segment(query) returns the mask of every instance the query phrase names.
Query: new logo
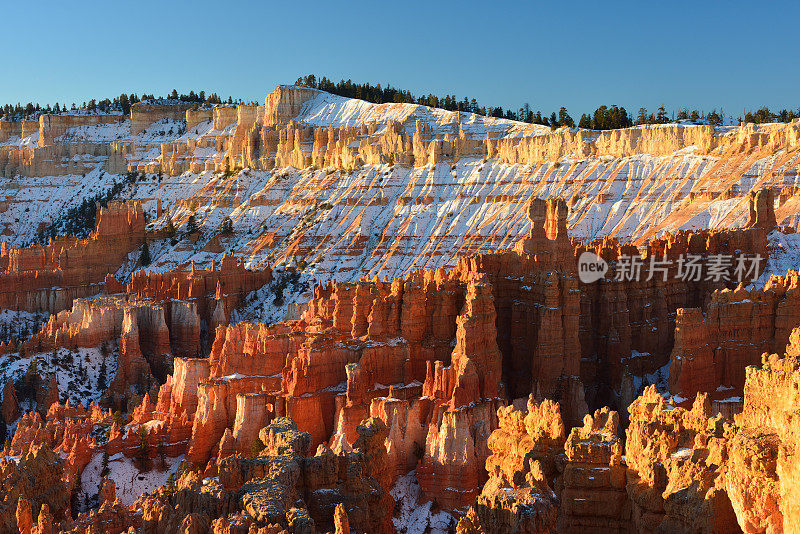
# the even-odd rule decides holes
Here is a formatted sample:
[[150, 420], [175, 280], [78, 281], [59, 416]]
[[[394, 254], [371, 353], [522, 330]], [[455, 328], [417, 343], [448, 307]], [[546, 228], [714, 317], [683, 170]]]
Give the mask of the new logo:
[[579, 279], [584, 283], [592, 283], [604, 277], [609, 268], [608, 264], [604, 259], [592, 252], [586, 251], [581, 254], [578, 261], [578, 269]]

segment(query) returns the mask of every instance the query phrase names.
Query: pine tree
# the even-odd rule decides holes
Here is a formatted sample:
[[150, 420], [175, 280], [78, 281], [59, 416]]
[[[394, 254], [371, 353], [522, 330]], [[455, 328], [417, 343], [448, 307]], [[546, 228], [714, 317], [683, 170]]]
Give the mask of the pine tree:
[[145, 466], [149, 461], [149, 452], [150, 454], [149, 439], [148, 432], [144, 426], [140, 426], [138, 433], [137, 432], [138, 446], [137, 457], [140, 461], [142, 466]]
[[251, 446], [251, 457], [256, 458], [265, 448], [263, 443], [258, 436], [256, 436]]
[[176, 234], [176, 230], [171, 217], [167, 213], [167, 223], [165, 227], [165, 230], [167, 237], [172, 237]]
[[173, 473], [168, 476], [165, 485], [165, 492], [170, 495], [175, 493], [176, 487], [176, 477], [174, 473]]
[[119, 98], [119, 104], [122, 111], [124, 115], [128, 115], [130, 112], [130, 107], [131, 103], [129, 97], [124, 93], [122, 93]]
[[566, 126], [570, 127], [570, 128], [574, 126], [574, 121], [567, 111], [566, 107], [561, 107], [559, 111], [558, 118], [558, 123], [562, 126]]
[[103, 392], [106, 388], [106, 381], [107, 367], [105, 357], [101, 363], [98, 374], [97, 387], [98, 391]]
[[122, 414], [121, 411], [117, 410], [118, 411], [115, 411], [112, 417], [112, 425], [116, 424], [119, 429], [122, 429], [125, 425], [125, 418]]
[[233, 233], [233, 227], [231, 219], [227, 216], [223, 219], [221, 226], [221, 233], [226, 235], [229, 234]]
[[70, 501], [70, 507], [73, 517], [77, 517], [78, 515], [83, 509], [84, 502], [83, 493], [80, 485], [81, 477], [76, 477], [73, 484], [71, 496]]
[[187, 223], [186, 231], [189, 235], [198, 231], [198, 229], [196, 221], [194, 214], [193, 214], [189, 216]]
[[148, 245], [146, 240], [143, 245], [140, 258], [140, 262], [142, 266], [148, 266], [151, 262], [151, 257]]
[[166, 459], [166, 454], [164, 444], [164, 438], [160, 438], [158, 443], [157, 452], [159, 459], [159, 469], [163, 471], [167, 468]]
[[107, 448], [104, 448], [101, 464], [101, 469], [100, 476], [103, 477], [108, 475], [110, 471], [109, 468], [109, 456]]

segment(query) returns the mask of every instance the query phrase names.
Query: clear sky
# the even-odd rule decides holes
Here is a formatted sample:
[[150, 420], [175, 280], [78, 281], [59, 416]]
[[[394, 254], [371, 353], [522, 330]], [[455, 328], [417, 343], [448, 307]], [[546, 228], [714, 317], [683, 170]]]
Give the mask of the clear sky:
[[123, 92], [166, 94], [174, 88], [181, 92], [204, 90], [260, 102], [279, 83], [291, 83], [305, 73], [400, 86], [414, 92], [475, 98], [483, 105], [517, 108], [525, 102], [546, 114], [565, 105], [574, 117], [604, 104], [624, 105], [633, 115], [641, 105], [653, 111], [662, 104], [670, 110], [685, 106], [706, 111], [722, 107], [728, 115], [741, 116], [743, 107], [797, 108], [800, 104], [800, 44], [797, 27], [800, 11], [797, 1], [590, 1], [444, 2], [407, 0], [391, 2], [310, 1], [252, 2], [233, 0], [170, 2], [107, 0], [103, 2], [39, 0], [35, 2], [5, 2], [2, 9], [0, 103], [69, 103], [116, 96]]

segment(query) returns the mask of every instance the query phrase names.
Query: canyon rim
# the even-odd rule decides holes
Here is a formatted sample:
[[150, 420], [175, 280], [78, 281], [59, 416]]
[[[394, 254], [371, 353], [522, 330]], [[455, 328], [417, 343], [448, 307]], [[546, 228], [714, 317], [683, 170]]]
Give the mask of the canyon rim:
[[[13, 104], [29, 82], [15, 79], [10, 58], [0, 103], [0, 533], [295, 534], [795, 533], [800, 527], [800, 108], [735, 112], [684, 109], [630, 112], [620, 105], [603, 105], [579, 114], [486, 106], [473, 99], [307, 75], [272, 83], [247, 102], [205, 90], [133, 92], [77, 104]], [[271, 53], [294, 59], [350, 45], [353, 35], [325, 45], [320, 34]], [[169, 8], [146, 11], [160, 24], [195, 17]], [[49, 88], [52, 100], [72, 97], [72, 84]], [[270, 39], [294, 23], [276, 15]], [[152, 59], [152, 81], [155, 87], [166, 58]], [[260, 74], [229, 74], [230, 87]], [[781, 51], [786, 65], [797, 65], [797, 53]], [[82, 38], [63, 28], [65, 47]], [[86, 69], [100, 73], [84, 46]], [[215, 66], [242, 66], [238, 55]], [[415, 36], [423, 23], [417, 19], [407, 30]], [[498, 102], [515, 92], [497, 88]], [[766, 85], [763, 98], [780, 101]]]

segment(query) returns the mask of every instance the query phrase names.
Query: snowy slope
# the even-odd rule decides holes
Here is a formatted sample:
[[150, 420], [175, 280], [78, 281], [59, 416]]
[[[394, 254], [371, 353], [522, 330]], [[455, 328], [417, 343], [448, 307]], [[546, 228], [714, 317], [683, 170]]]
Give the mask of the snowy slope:
[[[59, 401], [64, 402], [69, 399], [72, 404], [81, 404], [86, 408], [91, 402], [98, 403], [107, 386], [115, 376], [118, 350], [116, 343], [109, 344], [105, 357], [100, 347], [71, 350], [61, 348], [56, 351], [38, 353], [20, 358], [18, 353], [0, 354], [0, 383], [4, 386], [11, 379], [18, 385], [29, 369], [33, 368], [46, 383], [55, 375], [61, 397]], [[37, 408], [33, 399], [19, 398], [20, 404], [26, 411]]]
[[[124, 188], [119, 198], [140, 200], [152, 221], [159, 201], [180, 232], [176, 238], [152, 243], [153, 271], [162, 271], [191, 261], [205, 267], [225, 253], [233, 253], [252, 267], [304, 265], [303, 276], [308, 281], [327, 279], [355, 280], [365, 275], [401, 276], [412, 269], [454, 265], [459, 255], [507, 249], [530, 230], [524, 207], [532, 197], [562, 197], [570, 201], [569, 229], [572, 236], [585, 240], [608, 236], [639, 243], [648, 238], [679, 229], [740, 227], [747, 219], [746, 192], [757, 187], [800, 187], [800, 156], [796, 154], [759, 152], [749, 156], [701, 155], [691, 146], [665, 156], [593, 157], [527, 165], [509, 164], [493, 159], [468, 158], [417, 167], [399, 165], [367, 165], [353, 171], [288, 167], [269, 171], [248, 169], [229, 175], [208, 171], [172, 176], [148, 173]], [[438, 136], [465, 131], [471, 138], [533, 136], [551, 131], [545, 127], [410, 104], [374, 104], [320, 92], [304, 104], [295, 120], [307, 126], [356, 126], [373, 123], [380, 131], [388, 121], [398, 121], [411, 133], [421, 120]], [[13, 246], [31, 242], [41, 224], [54, 220], [63, 212], [104, 191], [123, 178], [104, 171], [103, 156], [87, 161], [96, 168], [82, 176], [0, 178], [0, 230]], [[128, 119], [118, 123], [72, 128], [63, 135], [62, 141], [124, 142], [135, 161], [159, 161], [162, 142], [180, 141], [189, 151], [187, 157], [215, 160], [225, 155], [226, 140], [236, 133], [236, 123], [215, 131], [210, 120], [185, 131], [186, 122], [162, 119], [132, 137]], [[193, 214], [202, 230], [196, 242], [182, 235], [189, 216]], [[797, 225], [800, 221], [793, 209], [779, 210], [779, 223]], [[233, 235], [219, 235], [223, 217], [230, 217], [234, 228]], [[114, 266], [121, 278], [129, 276], [136, 259], [132, 258], [123, 266]], [[728, 190], [740, 192], [731, 198], [703, 194]], [[718, 128], [718, 135], [734, 134], [734, 128]], [[150, 228], [164, 227], [167, 218], [161, 217]], [[263, 317], [274, 313], [262, 310]]]
[[416, 132], [416, 121], [419, 120], [430, 125], [432, 134], [457, 133], [461, 124], [466, 133], [478, 135], [483, 139], [489, 131], [501, 137], [517, 137], [523, 135], [534, 135], [548, 133], [552, 130], [548, 127], [499, 118], [488, 117], [466, 112], [455, 112], [416, 104], [398, 103], [375, 104], [361, 100], [348, 98], [320, 91], [317, 96], [306, 102], [298, 115], [297, 120], [310, 126], [329, 127], [359, 126], [372, 123], [383, 124], [392, 121], [404, 123], [410, 133]]
[[[154, 459], [152, 469], [143, 472], [136, 464], [136, 460], [126, 457], [121, 454], [117, 454], [109, 457], [108, 467], [109, 471], [108, 477], [115, 482], [116, 497], [126, 506], [133, 504], [139, 495], [151, 492], [165, 484], [170, 475], [176, 474], [183, 460], [183, 455], [176, 458], [165, 458], [165, 465], [160, 466], [160, 459]], [[97, 495], [102, 477], [101, 478], [103, 453], [99, 452], [94, 454], [81, 475], [81, 489], [84, 495], [91, 497]]]

